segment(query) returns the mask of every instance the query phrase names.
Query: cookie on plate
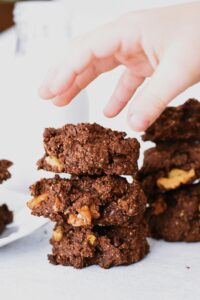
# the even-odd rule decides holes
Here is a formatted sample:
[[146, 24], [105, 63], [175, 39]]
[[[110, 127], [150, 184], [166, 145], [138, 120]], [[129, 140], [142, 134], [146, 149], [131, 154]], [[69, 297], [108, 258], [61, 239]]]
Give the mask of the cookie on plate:
[[3, 232], [6, 226], [7, 225], [11, 223], [12, 223], [13, 219], [13, 214], [8, 208], [6, 204], [2, 204], [4, 205], [0, 205], [0, 235]]

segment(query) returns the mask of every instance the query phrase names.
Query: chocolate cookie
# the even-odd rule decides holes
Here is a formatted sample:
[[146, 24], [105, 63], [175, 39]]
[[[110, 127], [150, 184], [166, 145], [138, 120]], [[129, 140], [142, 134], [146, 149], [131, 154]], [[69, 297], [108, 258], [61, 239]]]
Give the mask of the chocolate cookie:
[[12, 166], [12, 162], [11, 162], [7, 160], [0, 160], [0, 184], [5, 180], [9, 179], [11, 176], [10, 172], [8, 170], [9, 167]]
[[146, 238], [146, 226], [142, 225], [138, 227], [127, 228], [123, 227], [96, 227], [92, 229], [94, 230], [81, 228], [74, 228], [68, 225], [64, 227], [60, 226], [56, 226], [51, 241], [50, 241], [53, 246], [52, 255], [48, 256], [51, 263], [69, 266], [73, 266], [76, 268], [81, 268], [96, 264], [101, 266], [103, 268], [108, 268], [112, 266], [127, 265], [137, 262], [143, 258], [149, 252], [149, 247]]
[[105, 128], [97, 124], [85, 124], [74, 125], [70, 124], [58, 129], [49, 128], [44, 131], [44, 145], [46, 153], [42, 159], [38, 161], [38, 168], [57, 173], [61, 173], [61, 172], [79, 175], [83, 174], [94, 175], [108, 174], [127, 175], [134, 175], [137, 171], [137, 162], [139, 154], [139, 144], [135, 138], [126, 138], [126, 133], [122, 132], [114, 131]]
[[140, 176], [140, 180], [142, 188], [144, 192], [148, 199], [151, 195], [153, 195], [164, 192], [166, 190], [158, 186], [157, 181], [160, 178], [164, 178], [166, 176], [164, 172], [160, 171], [155, 174], [150, 174], [144, 177], [142, 176]]
[[200, 144], [198, 143], [186, 144], [188, 143], [177, 143], [170, 145], [159, 145], [153, 148], [146, 150], [144, 154], [144, 160], [142, 169], [140, 171], [140, 177], [143, 183], [145, 191], [154, 189], [167, 190], [175, 189], [184, 184], [188, 184], [192, 182], [200, 177]]
[[178, 241], [195, 242], [200, 241], [200, 184], [194, 184], [189, 186], [185, 186], [175, 191], [167, 192], [163, 194], [152, 196], [150, 197], [149, 202], [150, 207], [146, 210], [146, 218], [149, 225], [150, 236], [157, 239], [163, 239], [169, 241]]
[[151, 141], [157, 143], [168, 142], [172, 141], [176, 142], [177, 140], [182, 141], [200, 141], [200, 102], [194, 99], [190, 99], [182, 105], [177, 107], [168, 107], [154, 123], [148, 128], [143, 136], [143, 141]]
[[74, 176], [70, 179], [62, 179], [57, 175], [52, 179], [42, 179], [31, 187], [31, 193], [34, 198], [28, 202], [28, 206], [34, 215], [47, 217], [60, 224], [67, 223], [75, 227], [91, 227], [97, 224], [102, 226], [109, 225], [120, 225], [132, 222], [138, 222], [143, 216], [146, 205], [146, 198], [139, 184], [135, 179], [131, 184], [123, 177], [109, 175], [94, 177], [86, 176], [78, 177]]
[[6, 226], [7, 225], [11, 223], [12, 223], [13, 219], [13, 214], [8, 208], [6, 204], [4, 204], [0, 206], [0, 235], [3, 232]]

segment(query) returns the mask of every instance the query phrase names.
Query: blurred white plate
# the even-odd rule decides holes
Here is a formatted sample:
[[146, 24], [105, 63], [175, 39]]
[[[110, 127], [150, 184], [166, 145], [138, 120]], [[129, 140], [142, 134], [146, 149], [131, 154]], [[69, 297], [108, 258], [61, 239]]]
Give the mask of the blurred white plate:
[[26, 202], [30, 199], [30, 195], [12, 191], [1, 187], [0, 190], [0, 205], [4, 203], [8, 205], [9, 209], [13, 211], [14, 215], [14, 222], [7, 226], [6, 230], [0, 236], [0, 247], [4, 246], [10, 243], [26, 236], [30, 234], [34, 231], [42, 226], [47, 223], [47, 220], [43, 218], [39, 218], [32, 216], [30, 210], [26, 206]]

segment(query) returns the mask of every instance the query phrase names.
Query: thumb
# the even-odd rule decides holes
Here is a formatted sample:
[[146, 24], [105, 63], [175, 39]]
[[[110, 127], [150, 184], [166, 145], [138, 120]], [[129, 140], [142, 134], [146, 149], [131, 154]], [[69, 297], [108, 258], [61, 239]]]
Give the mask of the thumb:
[[136, 131], [143, 131], [147, 129], [159, 116], [163, 111], [169, 102], [175, 97], [186, 89], [190, 86], [196, 82], [192, 75], [193, 71], [191, 60], [187, 63], [185, 60], [186, 54], [183, 59], [179, 56], [180, 52], [174, 54], [172, 50], [169, 53], [165, 55], [155, 71], [152, 76], [144, 87], [138, 93], [135, 97], [129, 109], [128, 116], [128, 122], [131, 128]]

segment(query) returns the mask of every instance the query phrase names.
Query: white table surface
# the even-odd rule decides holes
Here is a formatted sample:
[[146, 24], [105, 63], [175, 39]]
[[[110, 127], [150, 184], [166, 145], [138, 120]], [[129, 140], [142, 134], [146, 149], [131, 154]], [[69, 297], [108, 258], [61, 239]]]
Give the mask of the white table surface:
[[48, 240], [51, 233], [51, 225], [48, 225], [25, 238], [0, 249], [0, 291], [2, 299], [6, 300], [17, 299], [29, 300], [42, 299], [53, 300], [57, 299], [62, 300], [72, 300], [91, 299], [100, 300], [104, 299], [117, 300], [129, 300], [133, 299], [140, 300], [148, 299], [163, 300], [185, 300], [183, 299], [200, 300], [199, 278], [200, 274], [200, 244], [171, 243], [151, 241], [151, 251], [147, 257], [140, 262], [131, 266], [125, 267], [118, 267], [107, 270], [94, 266], [81, 270], [77, 270], [70, 267], [55, 266], [48, 263], [46, 256], [50, 251]]
[[[48, 224], [27, 237], [17, 241], [0, 249], [0, 299], [5, 300], [46, 299], [51, 300], [81, 300], [92, 299], [127, 300], [131, 299], [140, 300], [148, 299], [163, 300], [200, 300], [200, 288], [199, 284], [200, 270], [200, 244], [171, 243], [151, 241], [151, 250], [148, 256], [140, 262], [134, 265], [127, 267], [119, 267], [108, 270], [104, 270], [98, 267], [90, 267], [83, 270], [76, 270], [72, 268], [50, 265], [47, 260], [47, 253], [50, 253], [50, 247], [48, 241], [51, 235], [52, 225]], [[91, 101], [91, 121], [99, 122], [110, 127], [112, 122], [106, 119], [99, 113], [112, 91], [112, 89], [119, 75], [118, 71], [112, 73], [112, 75], [108, 74], [91, 85], [88, 90]], [[120, 116], [112, 121], [113, 127], [120, 129], [128, 130], [125, 119], [125, 113], [122, 113]], [[199, 86], [189, 90], [184, 95], [185, 98], [179, 96], [178, 101], [186, 98], [190, 96], [199, 96]], [[90, 28], [87, 8], [85, 14], [77, 32], [84, 30], [84, 22], [88, 21], [85, 27]], [[115, 2], [119, 6], [119, 10], [115, 15], [119, 14], [120, 8], [120, 1], [110, 1], [110, 7], [107, 0], [101, 3], [111, 11]], [[6, 42], [0, 44], [0, 52], [4, 43], [5, 54], [12, 43], [5, 36], [0, 39]], [[168, 4], [182, 1], [162, 1]], [[101, 23], [98, 15], [94, 15], [92, 21], [95, 21], [95, 17]], [[130, 4], [134, 1], [125, 1], [128, 9]], [[150, 1], [140, 1], [143, 3], [149, 4]], [[79, 19], [78, 13], [73, 20]], [[157, 4], [159, 1], [151, 1]], [[81, 8], [80, 13], [84, 13]], [[107, 13], [106, 18], [110, 18]]]

